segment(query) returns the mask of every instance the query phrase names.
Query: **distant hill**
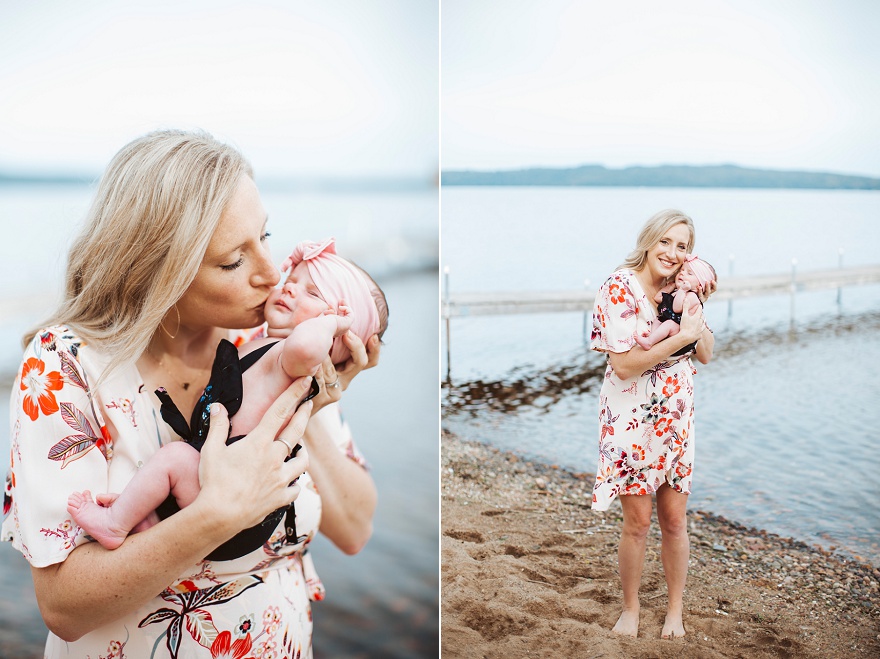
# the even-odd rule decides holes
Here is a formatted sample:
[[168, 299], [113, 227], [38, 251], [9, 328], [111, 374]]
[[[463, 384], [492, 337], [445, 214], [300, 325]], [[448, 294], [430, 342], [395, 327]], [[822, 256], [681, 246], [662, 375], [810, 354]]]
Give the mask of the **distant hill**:
[[80, 186], [84, 184], [90, 184], [96, 181], [99, 175], [95, 174], [14, 174], [0, 171], [0, 185], [75, 185]]
[[619, 169], [610, 169], [600, 165], [586, 165], [572, 168], [532, 168], [516, 170], [488, 171], [455, 170], [442, 172], [441, 184], [446, 186], [573, 186], [666, 187], [751, 188], [843, 189], [880, 190], [880, 179], [820, 172], [749, 169], [733, 165], [690, 166], [682, 165], [667, 165], [651, 167], [636, 166]]

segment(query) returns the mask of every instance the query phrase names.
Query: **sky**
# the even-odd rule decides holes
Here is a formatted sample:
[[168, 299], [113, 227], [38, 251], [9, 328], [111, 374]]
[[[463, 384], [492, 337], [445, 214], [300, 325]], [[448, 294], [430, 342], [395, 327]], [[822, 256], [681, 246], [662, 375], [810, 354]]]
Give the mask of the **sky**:
[[441, 160], [443, 169], [512, 169], [533, 166], [564, 167], [595, 163], [617, 168], [634, 165], [731, 163], [749, 167], [824, 171], [880, 177], [880, 77], [875, 70], [880, 58], [880, 4], [874, 0], [665, 0], [541, 0], [441, 0]]
[[43, 0], [34, 3], [0, 0], [0, 172], [100, 172], [116, 151], [133, 138], [162, 127], [201, 128], [239, 147], [253, 163], [257, 176], [433, 178], [437, 173], [439, 145], [439, 0], [125, 0]]

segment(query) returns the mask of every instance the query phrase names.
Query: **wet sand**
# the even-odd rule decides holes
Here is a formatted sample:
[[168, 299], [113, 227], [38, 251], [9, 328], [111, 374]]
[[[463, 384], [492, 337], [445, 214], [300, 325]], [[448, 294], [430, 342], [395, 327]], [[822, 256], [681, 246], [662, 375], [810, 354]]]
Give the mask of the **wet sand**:
[[526, 461], [518, 456], [442, 432], [441, 525], [441, 640], [443, 657], [647, 657], [717, 658], [806, 657], [880, 657], [880, 569], [791, 539], [748, 528], [705, 511], [688, 511], [691, 546], [690, 568], [685, 596], [685, 638], [670, 641], [659, 638], [666, 607], [666, 590], [660, 559], [660, 539], [655, 517], [649, 537], [641, 590], [641, 620], [639, 638], [620, 638], [610, 631], [620, 612], [621, 593], [618, 579], [616, 550], [622, 521], [619, 504], [603, 514], [590, 511], [593, 476]]

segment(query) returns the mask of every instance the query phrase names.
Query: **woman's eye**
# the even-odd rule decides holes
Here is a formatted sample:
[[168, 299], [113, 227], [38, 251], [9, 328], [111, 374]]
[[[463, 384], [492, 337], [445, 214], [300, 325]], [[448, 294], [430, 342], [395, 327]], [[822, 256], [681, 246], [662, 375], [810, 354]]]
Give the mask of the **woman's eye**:
[[235, 263], [225, 265], [221, 265], [220, 268], [226, 271], [231, 271], [236, 269], [240, 267], [243, 263], [243, 258], [240, 257]]
[[263, 233], [261, 237], [260, 236], [260, 241], [262, 242], [269, 238], [271, 235], [271, 233], [267, 231], [268, 232]]

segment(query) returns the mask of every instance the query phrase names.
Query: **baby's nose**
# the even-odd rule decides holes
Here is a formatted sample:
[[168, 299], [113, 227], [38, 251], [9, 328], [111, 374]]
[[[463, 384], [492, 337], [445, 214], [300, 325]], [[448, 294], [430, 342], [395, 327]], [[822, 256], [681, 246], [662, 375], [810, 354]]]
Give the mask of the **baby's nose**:
[[282, 288], [283, 292], [288, 295], [294, 296], [295, 287], [292, 282], [285, 282]]

